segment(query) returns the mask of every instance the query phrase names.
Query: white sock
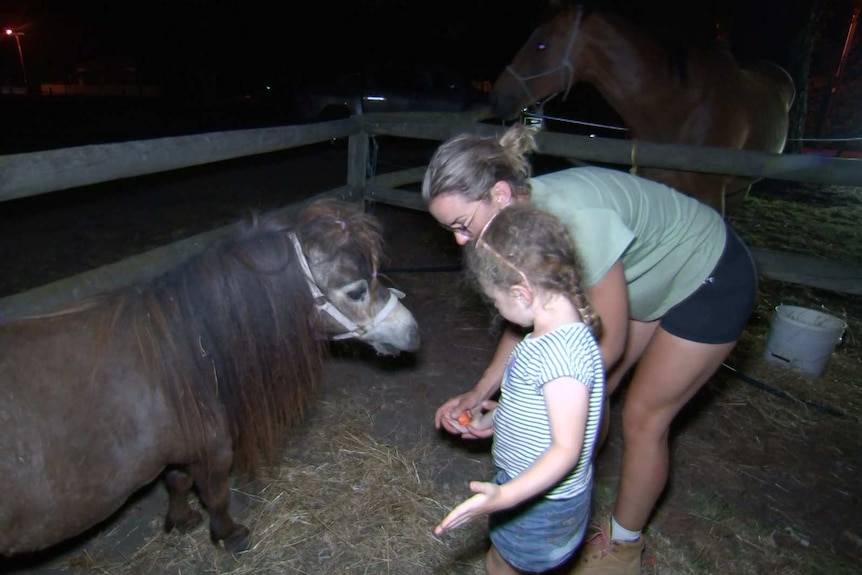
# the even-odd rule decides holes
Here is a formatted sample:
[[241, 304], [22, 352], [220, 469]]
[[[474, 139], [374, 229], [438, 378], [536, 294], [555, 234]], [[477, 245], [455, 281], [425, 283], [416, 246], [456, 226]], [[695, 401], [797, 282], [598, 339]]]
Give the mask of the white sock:
[[636, 541], [640, 536], [642, 531], [631, 531], [621, 526], [612, 515], [611, 522], [611, 539], [621, 541]]

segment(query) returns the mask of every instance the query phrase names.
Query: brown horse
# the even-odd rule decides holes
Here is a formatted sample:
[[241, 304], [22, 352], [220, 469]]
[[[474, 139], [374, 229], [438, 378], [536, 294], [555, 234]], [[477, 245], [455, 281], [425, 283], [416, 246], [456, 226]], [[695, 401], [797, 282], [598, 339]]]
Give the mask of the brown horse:
[[237, 230], [147, 285], [137, 285], [90, 298], [65, 309], [0, 325], [0, 555], [40, 550], [79, 534], [113, 514], [134, 492], [164, 472], [170, 500], [164, 527], [190, 529], [202, 519], [188, 499], [193, 486], [208, 513], [211, 538], [233, 552], [249, 548], [249, 530], [229, 515], [229, 471], [256, 472], [263, 461], [272, 461], [287, 428], [299, 422], [321, 376], [327, 339], [354, 337], [387, 356], [419, 348], [418, 328], [412, 314], [398, 300], [403, 294], [385, 287], [376, 276], [383, 241], [379, 221], [338, 201], [317, 201], [305, 206], [293, 226], [271, 216], [253, 215], [237, 225]]
[[[497, 118], [514, 118], [523, 108], [559, 93], [566, 95], [574, 83], [581, 81], [591, 84], [626, 123], [633, 137], [650, 141], [757, 150], [780, 153], [784, 148], [788, 127], [788, 112], [796, 94], [792, 80], [782, 68], [767, 62], [759, 62], [750, 66], [739, 66], [727, 49], [690, 49], [681, 72], [668, 64], [670, 55], [662, 44], [619, 16], [598, 12], [588, 13], [580, 6], [561, 8], [539, 25], [497, 79], [490, 93], [492, 109]], [[643, 169], [643, 176], [667, 183], [724, 213], [725, 195], [748, 190], [753, 180], [713, 174], [653, 169]]]

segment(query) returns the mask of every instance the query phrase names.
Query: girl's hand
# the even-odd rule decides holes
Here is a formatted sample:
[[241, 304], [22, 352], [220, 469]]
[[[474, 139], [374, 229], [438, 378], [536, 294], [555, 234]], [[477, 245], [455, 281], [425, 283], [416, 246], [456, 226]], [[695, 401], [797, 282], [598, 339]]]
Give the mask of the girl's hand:
[[495, 503], [500, 493], [500, 486], [494, 483], [473, 481], [470, 484], [470, 490], [477, 494], [464, 501], [452, 510], [434, 529], [435, 535], [440, 535], [446, 531], [465, 525], [476, 518], [496, 510]]
[[493, 434], [493, 414], [498, 402], [490, 400], [486, 400], [481, 403], [477, 409], [473, 410], [472, 414], [468, 422], [464, 425], [466, 434], [462, 433], [462, 437], [481, 438], [491, 437]]

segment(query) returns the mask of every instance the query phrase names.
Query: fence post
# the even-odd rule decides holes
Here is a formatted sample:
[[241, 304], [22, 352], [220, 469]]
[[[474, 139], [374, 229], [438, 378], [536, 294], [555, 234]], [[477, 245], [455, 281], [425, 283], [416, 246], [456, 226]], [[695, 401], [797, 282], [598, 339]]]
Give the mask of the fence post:
[[356, 202], [364, 202], [366, 194], [366, 183], [368, 175], [369, 147], [369, 135], [365, 130], [349, 135], [348, 144], [347, 186], [358, 192], [354, 196], [358, 198]]

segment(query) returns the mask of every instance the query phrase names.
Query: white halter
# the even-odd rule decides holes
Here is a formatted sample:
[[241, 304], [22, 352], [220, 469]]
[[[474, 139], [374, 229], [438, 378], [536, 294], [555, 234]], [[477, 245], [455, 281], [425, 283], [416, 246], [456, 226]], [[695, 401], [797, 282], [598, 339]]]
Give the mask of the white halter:
[[347, 332], [329, 337], [333, 340], [339, 340], [360, 337], [376, 327], [391, 313], [401, 298], [405, 297], [405, 293], [393, 288], [389, 288], [390, 297], [386, 304], [376, 315], [368, 325], [362, 326], [357, 325], [334, 306], [322, 292], [314, 279], [298, 238], [295, 233], [289, 232], [289, 236], [293, 245], [304, 273], [306, 280], [315, 302], [315, 306], [318, 310], [326, 313], [339, 324], [347, 330]]

